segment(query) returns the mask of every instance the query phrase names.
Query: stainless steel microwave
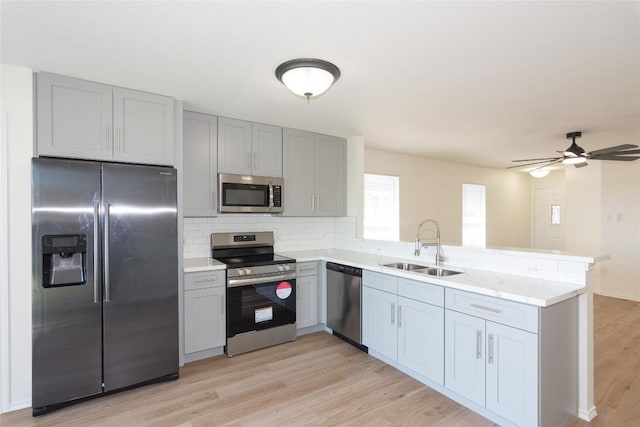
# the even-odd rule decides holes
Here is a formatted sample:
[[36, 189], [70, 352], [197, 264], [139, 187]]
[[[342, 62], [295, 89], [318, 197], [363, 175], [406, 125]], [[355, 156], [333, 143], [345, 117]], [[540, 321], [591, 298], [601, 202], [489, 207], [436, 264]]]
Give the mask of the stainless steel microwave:
[[283, 178], [240, 175], [219, 173], [218, 176], [218, 211], [222, 213], [279, 213], [283, 211]]

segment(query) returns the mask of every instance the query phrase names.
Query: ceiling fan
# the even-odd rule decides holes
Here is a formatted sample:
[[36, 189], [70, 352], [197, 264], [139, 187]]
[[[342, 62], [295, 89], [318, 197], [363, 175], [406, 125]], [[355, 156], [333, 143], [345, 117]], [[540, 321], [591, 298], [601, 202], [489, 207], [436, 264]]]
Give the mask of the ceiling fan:
[[582, 131], [571, 132], [566, 134], [566, 138], [572, 140], [572, 145], [563, 151], [557, 151], [562, 156], [554, 157], [513, 160], [513, 162], [521, 163], [507, 168], [507, 169], [537, 165], [533, 170], [544, 168], [557, 163], [572, 164], [577, 168], [587, 166], [587, 160], [602, 160], [625, 161], [632, 161], [640, 158], [640, 156], [629, 156], [640, 154], [640, 150], [638, 145], [628, 144], [619, 145], [593, 151], [587, 152], [574, 141], [582, 136]]

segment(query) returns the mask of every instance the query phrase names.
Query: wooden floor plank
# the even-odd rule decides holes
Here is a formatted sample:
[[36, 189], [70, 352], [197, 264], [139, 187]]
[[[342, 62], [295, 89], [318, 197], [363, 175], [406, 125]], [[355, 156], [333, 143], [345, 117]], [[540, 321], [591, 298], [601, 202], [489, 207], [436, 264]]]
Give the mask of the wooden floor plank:
[[[180, 380], [147, 386], [77, 404], [41, 417], [32, 418], [30, 408], [0, 415], [1, 427], [57, 426], [147, 426], [152, 427], [249, 426], [407, 426], [488, 427], [494, 424], [406, 375], [330, 335], [321, 332], [300, 337], [297, 341], [230, 358], [220, 356], [188, 364], [180, 370]], [[595, 398], [599, 415], [591, 424], [579, 420], [573, 427], [640, 427], [640, 303], [595, 296], [594, 340], [595, 344]]]

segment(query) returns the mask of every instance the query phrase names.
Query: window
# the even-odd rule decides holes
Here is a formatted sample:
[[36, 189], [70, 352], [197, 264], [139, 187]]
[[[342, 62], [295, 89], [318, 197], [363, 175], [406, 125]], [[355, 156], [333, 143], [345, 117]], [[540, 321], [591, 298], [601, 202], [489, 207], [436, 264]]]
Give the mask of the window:
[[462, 191], [462, 212], [462, 242], [463, 246], [485, 247], [486, 243], [486, 189], [485, 185], [471, 184], [463, 184]]
[[365, 239], [388, 240], [395, 241], [399, 241], [399, 177], [382, 175], [365, 174], [364, 185], [364, 227], [363, 234]]

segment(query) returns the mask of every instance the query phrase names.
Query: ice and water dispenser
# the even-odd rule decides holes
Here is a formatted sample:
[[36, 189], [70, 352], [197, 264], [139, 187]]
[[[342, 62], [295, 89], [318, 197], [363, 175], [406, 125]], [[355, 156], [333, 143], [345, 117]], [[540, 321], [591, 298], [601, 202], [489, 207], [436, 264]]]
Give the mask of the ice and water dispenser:
[[82, 285], [86, 283], [86, 235], [82, 234], [68, 234], [66, 235], [45, 235], [42, 237], [43, 269], [43, 288], [55, 287]]

